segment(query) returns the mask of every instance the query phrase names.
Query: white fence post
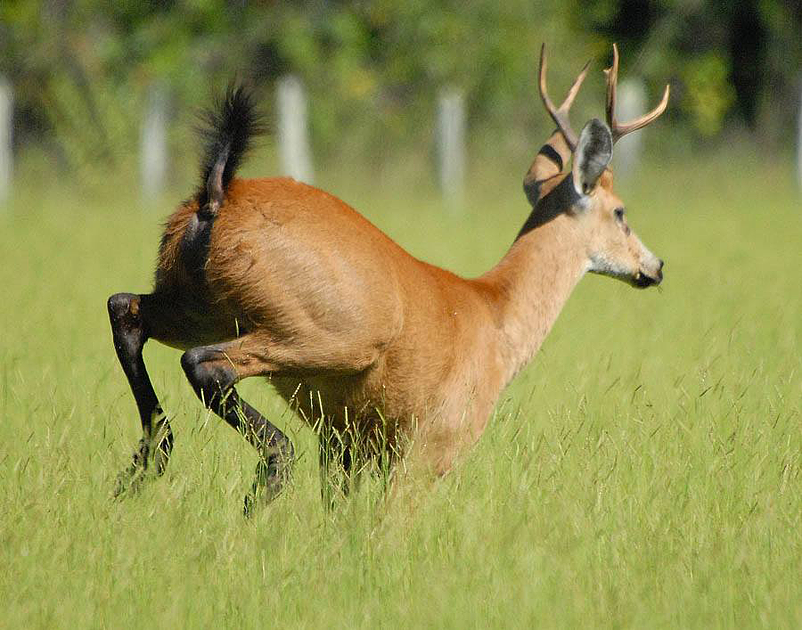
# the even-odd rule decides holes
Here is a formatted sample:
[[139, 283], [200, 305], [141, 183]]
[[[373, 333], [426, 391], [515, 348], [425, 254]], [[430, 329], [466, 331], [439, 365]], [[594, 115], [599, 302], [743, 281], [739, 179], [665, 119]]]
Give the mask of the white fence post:
[[148, 201], [152, 201], [163, 193], [166, 179], [168, 154], [166, 133], [167, 121], [167, 89], [162, 83], [154, 83], [148, 90], [145, 113], [141, 132], [140, 153], [140, 168], [142, 191], [143, 195]]
[[439, 186], [446, 200], [453, 206], [458, 206], [463, 202], [464, 196], [465, 164], [466, 160], [465, 137], [465, 122], [464, 99], [462, 91], [452, 88], [446, 88], [441, 90], [438, 96], [437, 127], [437, 153]]
[[[617, 90], [616, 111], [617, 119], [625, 121], [634, 119], [645, 113], [646, 103], [646, 89], [642, 80], [634, 78], [628, 78], [620, 83]], [[637, 171], [643, 152], [643, 135], [639, 132], [634, 132], [619, 140], [616, 144], [614, 151], [614, 166], [616, 175], [625, 179], [630, 177]]]
[[11, 195], [13, 158], [12, 151], [13, 109], [13, 93], [11, 85], [4, 77], [0, 75], [0, 204], [5, 203]]
[[279, 79], [277, 89], [279, 150], [283, 172], [299, 181], [311, 184], [314, 178], [308, 132], [307, 101], [303, 84], [296, 75], [288, 75]]

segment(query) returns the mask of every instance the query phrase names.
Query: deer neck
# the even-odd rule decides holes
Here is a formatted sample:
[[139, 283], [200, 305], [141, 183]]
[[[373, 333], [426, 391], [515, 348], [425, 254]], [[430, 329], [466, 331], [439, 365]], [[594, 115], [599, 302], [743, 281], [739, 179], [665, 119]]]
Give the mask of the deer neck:
[[575, 286], [588, 269], [584, 243], [574, 221], [563, 213], [540, 221], [534, 212], [519, 236], [503, 259], [482, 279], [493, 288], [495, 306], [499, 317], [500, 347], [506, 370], [506, 382], [510, 381], [533, 357], [542, 344]]

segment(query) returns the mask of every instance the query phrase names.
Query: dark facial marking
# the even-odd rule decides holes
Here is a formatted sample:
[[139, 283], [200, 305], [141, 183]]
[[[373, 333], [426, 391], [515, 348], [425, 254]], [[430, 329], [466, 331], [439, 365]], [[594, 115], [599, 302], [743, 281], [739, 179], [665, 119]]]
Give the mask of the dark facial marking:
[[538, 155], [542, 155], [546, 157], [552, 161], [558, 167], [560, 172], [563, 170], [563, 161], [559, 153], [549, 144], [544, 144], [541, 148], [538, 153]]
[[631, 232], [631, 230], [625, 220], [625, 211], [623, 207], [619, 207], [614, 210], [615, 220], [621, 225], [626, 235], [629, 236]]
[[569, 173], [560, 183], [536, 204], [515, 240], [532, 230], [550, 221], [562, 213], [572, 208], [580, 198], [573, 185], [572, 175]]

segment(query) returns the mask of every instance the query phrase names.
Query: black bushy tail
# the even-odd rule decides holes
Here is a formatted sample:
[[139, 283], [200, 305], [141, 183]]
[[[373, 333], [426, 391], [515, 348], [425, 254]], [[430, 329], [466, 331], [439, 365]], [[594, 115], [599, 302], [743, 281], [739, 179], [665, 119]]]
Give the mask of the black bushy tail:
[[202, 114], [202, 125], [199, 130], [204, 145], [204, 157], [201, 166], [201, 181], [196, 195], [200, 212], [208, 217], [213, 217], [221, 205], [227, 189], [235, 173], [252, 144], [254, 137], [266, 131], [263, 119], [257, 111], [252, 94], [242, 86], [230, 84], [226, 91], [224, 99]]

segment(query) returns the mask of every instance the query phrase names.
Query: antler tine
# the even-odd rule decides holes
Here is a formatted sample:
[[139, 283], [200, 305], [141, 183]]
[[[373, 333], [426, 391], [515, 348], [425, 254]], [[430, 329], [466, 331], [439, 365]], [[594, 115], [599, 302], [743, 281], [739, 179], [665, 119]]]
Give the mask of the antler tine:
[[670, 86], [667, 84], [661, 101], [657, 107], [647, 114], [626, 124], [617, 124], [616, 128], [613, 132], [613, 138], [614, 142], [625, 135], [648, 125], [662, 114], [665, 110], [667, 106], [670, 94]]
[[575, 98], [587, 73], [591, 61], [587, 62], [575, 80], [560, 108], [555, 108], [547, 93], [546, 82], [547, 62], [544, 43], [541, 49], [539, 76], [539, 84], [540, 94], [546, 109], [558, 127], [572, 151], [576, 149], [577, 143], [577, 137], [570, 125], [568, 114]]
[[608, 127], [614, 132], [617, 125], [615, 114], [616, 94], [618, 75], [619, 58], [617, 46], [614, 42], [613, 47], [613, 63], [611, 67], [603, 70], [606, 78], [607, 87], [606, 116]]
[[650, 112], [628, 123], [623, 124], [618, 122], [615, 114], [619, 59], [617, 45], [613, 43], [613, 65], [604, 71], [607, 83], [607, 102], [606, 106], [607, 122], [612, 132], [613, 142], [615, 142], [625, 135], [644, 127], [652, 122], [664, 112], [667, 106], [670, 93], [670, 84], [666, 86], [661, 102]]

